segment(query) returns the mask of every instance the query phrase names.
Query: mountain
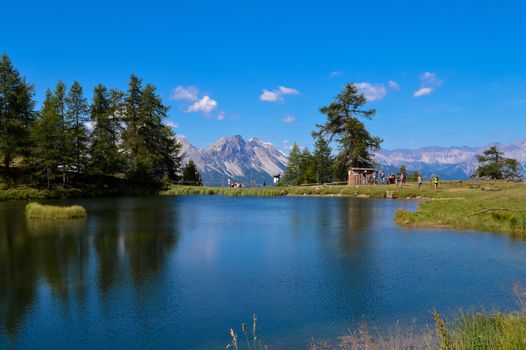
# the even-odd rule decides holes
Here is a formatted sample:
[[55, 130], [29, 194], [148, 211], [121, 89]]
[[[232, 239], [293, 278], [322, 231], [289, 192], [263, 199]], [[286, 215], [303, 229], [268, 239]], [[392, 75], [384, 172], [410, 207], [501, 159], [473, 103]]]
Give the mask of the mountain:
[[[478, 148], [468, 147], [427, 147], [415, 149], [407, 149], [381, 150], [375, 154], [375, 159], [377, 163], [384, 167], [387, 172], [396, 172], [403, 163], [410, 172], [417, 170], [421, 172], [424, 177], [430, 177], [435, 174], [444, 179], [463, 179], [469, 177], [476, 171], [478, 164], [475, 156], [490, 146]], [[520, 162], [524, 170], [526, 170], [526, 140], [501, 145], [497, 144], [498, 149], [504, 153], [504, 156], [516, 159]]]
[[[202, 175], [205, 184], [211, 186], [225, 186], [228, 179], [248, 183], [253, 179], [259, 184], [271, 184], [273, 175], [284, 172], [286, 166], [287, 156], [272, 145], [253, 137], [246, 142], [240, 135], [222, 138], [206, 148], [202, 149], [195, 147], [184, 138], [179, 138], [184, 155], [183, 164], [191, 159], [195, 162]], [[426, 179], [436, 174], [442, 179], [464, 179], [470, 177], [478, 166], [476, 156], [489, 146], [479, 148], [465, 147], [426, 147], [415, 149], [405, 149], [381, 150], [375, 153], [375, 159], [379, 167], [388, 172], [398, 172], [400, 165], [405, 165], [409, 172], [419, 170]], [[522, 163], [523, 173], [526, 173], [526, 140], [502, 145], [497, 144], [499, 150], [503, 151], [505, 156], [517, 159]]]
[[189, 159], [193, 160], [200, 171], [205, 185], [214, 186], [226, 185], [228, 179], [248, 183], [253, 179], [259, 184], [265, 183], [271, 185], [273, 175], [284, 172], [287, 156], [276, 148], [271, 144], [260, 140], [256, 138], [252, 138], [247, 141], [237, 134], [236, 136], [224, 137], [214, 143], [205, 149], [200, 149], [190, 144], [186, 139], [182, 138], [177, 139], [182, 143], [182, 150], [184, 155], [183, 163], [186, 163]]

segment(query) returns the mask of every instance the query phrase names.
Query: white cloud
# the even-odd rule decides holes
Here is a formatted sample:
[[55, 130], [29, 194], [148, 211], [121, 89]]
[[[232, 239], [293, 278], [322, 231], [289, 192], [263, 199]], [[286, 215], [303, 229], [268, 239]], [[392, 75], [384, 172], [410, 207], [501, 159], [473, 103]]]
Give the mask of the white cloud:
[[192, 86], [185, 87], [183, 86], [177, 86], [172, 92], [170, 96], [171, 101], [172, 100], [181, 100], [194, 101], [198, 99], [198, 90], [196, 87]]
[[283, 96], [286, 95], [298, 95], [301, 93], [296, 89], [283, 86], [279, 86], [278, 89], [272, 90], [263, 89], [263, 91], [259, 98], [261, 101], [270, 102], [276, 102], [283, 101]]
[[295, 116], [291, 115], [287, 115], [283, 117], [282, 121], [285, 123], [291, 123], [295, 120]]
[[208, 96], [204, 96], [204, 97], [190, 106], [188, 107], [187, 112], [198, 112], [200, 111], [205, 113], [209, 113], [214, 109], [217, 107], [218, 103], [214, 100], [212, 99]]
[[413, 93], [413, 97], [419, 97], [428, 95], [432, 93], [433, 89], [433, 88], [428, 87], [424, 87], [417, 90]]
[[269, 102], [277, 102], [282, 100], [283, 99], [279, 93], [275, 91], [271, 91], [264, 89], [259, 99], [262, 101]]
[[225, 118], [225, 114], [222, 110], [217, 116], [217, 120], [220, 121], [224, 120]]
[[421, 88], [413, 92], [413, 97], [418, 97], [425, 96], [430, 94], [437, 88], [442, 85], [443, 81], [437, 77], [436, 73], [429, 72], [425, 72], [420, 75]]
[[389, 88], [394, 89], [392, 90], [398, 91], [400, 90], [400, 86], [399, 85], [396, 81], [390, 80], [388, 83]]
[[420, 78], [423, 86], [426, 87], [437, 87], [441, 85], [442, 81], [437, 77], [436, 73], [428, 72], [424, 72], [421, 76]]
[[299, 91], [297, 89], [285, 87], [284, 86], [280, 86], [279, 89], [279, 93], [283, 95], [299, 95]]
[[365, 82], [360, 82], [362, 83], [357, 83], [355, 84], [358, 89], [359, 90], [364, 94], [368, 101], [375, 101], [383, 99], [387, 93], [387, 89], [385, 88], [383, 84], [373, 84]]
[[179, 124], [175, 122], [171, 121], [169, 121], [166, 123], [166, 127], [167, 126], [173, 129], [180, 127], [179, 126]]
[[334, 71], [330, 73], [329, 76], [330, 78], [334, 78], [338, 76], [340, 76], [344, 73], [341, 71]]

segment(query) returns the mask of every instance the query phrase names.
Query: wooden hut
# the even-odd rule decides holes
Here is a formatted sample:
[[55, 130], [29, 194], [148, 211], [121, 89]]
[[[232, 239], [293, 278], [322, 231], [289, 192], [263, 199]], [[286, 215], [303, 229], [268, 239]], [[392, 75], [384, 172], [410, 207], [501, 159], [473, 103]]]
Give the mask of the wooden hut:
[[357, 186], [362, 185], [366, 185], [370, 184], [370, 179], [371, 175], [375, 172], [375, 168], [357, 168], [351, 167], [348, 172], [348, 185], [352, 185]]

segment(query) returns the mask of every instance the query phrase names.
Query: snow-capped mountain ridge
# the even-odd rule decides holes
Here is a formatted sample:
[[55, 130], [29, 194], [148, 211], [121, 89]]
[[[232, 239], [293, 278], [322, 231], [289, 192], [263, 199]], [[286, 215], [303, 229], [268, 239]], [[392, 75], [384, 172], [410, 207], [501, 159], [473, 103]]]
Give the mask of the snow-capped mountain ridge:
[[200, 149], [193, 146], [184, 139], [178, 139], [183, 145], [184, 163], [191, 159], [195, 162], [203, 177], [205, 183], [211, 185], [222, 185], [226, 184], [228, 180], [247, 182], [254, 180], [259, 183], [271, 183], [273, 175], [283, 173], [287, 158], [285, 154], [277, 149], [270, 143], [262, 141], [254, 137], [246, 141], [239, 135], [223, 137], [206, 148]]

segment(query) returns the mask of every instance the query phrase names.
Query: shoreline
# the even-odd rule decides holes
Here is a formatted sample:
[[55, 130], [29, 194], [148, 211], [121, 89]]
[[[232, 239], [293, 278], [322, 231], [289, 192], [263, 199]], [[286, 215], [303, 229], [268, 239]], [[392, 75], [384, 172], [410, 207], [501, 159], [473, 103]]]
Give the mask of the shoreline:
[[436, 193], [430, 183], [425, 183], [420, 191], [415, 183], [409, 183], [402, 187], [394, 185], [381, 185], [359, 186], [335, 185], [286, 186], [250, 188], [236, 188], [172, 185], [164, 186], [159, 183], [143, 183], [114, 179], [110, 182], [101, 182], [70, 188], [57, 187], [53, 190], [38, 189], [24, 185], [0, 190], [0, 201], [22, 200], [122, 197], [139, 196], [219, 195], [237, 197], [241, 196], [260, 197], [341, 197], [366, 199], [419, 200], [419, 205], [415, 211], [398, 210], [393, 219], [399, 225], [407, 227], [428, 229], [432, 228], [477, 231], [497, 233], [505, 233], [518, 238], [526, 238], [526, 184], [501, 181], [493, 181], [482, 184], [469, 181], [457, 181], [443, 182]]

